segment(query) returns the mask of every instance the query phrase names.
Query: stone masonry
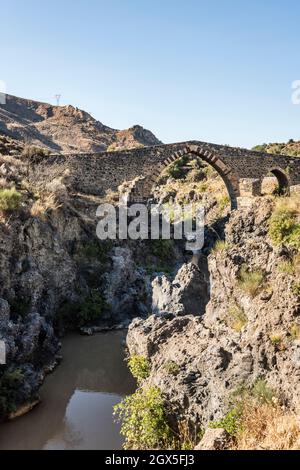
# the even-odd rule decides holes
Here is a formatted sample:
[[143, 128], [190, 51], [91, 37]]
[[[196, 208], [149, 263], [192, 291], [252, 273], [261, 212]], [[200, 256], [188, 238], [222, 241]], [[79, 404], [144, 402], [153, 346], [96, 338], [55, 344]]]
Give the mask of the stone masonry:
[[47, 182], [51, 179], [67, 175], [70, 188], [75, 191], [104, 196], [107, 190], [117, 191], [119, 186], [126, 181], [133, 182], [130, 186], [129, 200], [140, 202], [150, 198], [154, 186], [164, 168], [184, 155], [191, 154], [200, 158], [212, 165], [224, 180], [230, 196], [233, 208], [237, 207], [238, 197], [259, 196], [260, 188], [263, 179], [272, 173], [277, 178], [280, 189], [288, 191], [300, 188], [300, 158], [256, 152], [244, 149], [194, 141], [186, 142], [112, 152], [107, 152], [88, 154], [53, 155], [42, 157], [33, 157], [29, 166], [29, 178], [33, 181], [37, 180]]

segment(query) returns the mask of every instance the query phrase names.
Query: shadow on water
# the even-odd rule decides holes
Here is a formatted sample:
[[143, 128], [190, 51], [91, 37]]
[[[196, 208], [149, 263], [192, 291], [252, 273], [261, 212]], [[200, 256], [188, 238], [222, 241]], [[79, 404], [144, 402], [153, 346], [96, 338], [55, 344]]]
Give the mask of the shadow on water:
[[135, 388], [135, 384], [129, 373], [124, 360], [124, 349], [122, 345], [125, 337], [125, 332], [111, 332], [90, 337], [84, 337], [77, 335], [70, 335], [64, 339], [62, 351], [64, 359], [60, 366], [52, 374], [48, 376], [41, 390], [42, 402], [30, 413], [14, 421], [5, 423], [0, 426], [0, 449], [120, 449], [122, 445], [122, 439], [119, 424], [115, 423], [112, 414], [112, 406], [119, 402], [123, 396], [132, 393]]

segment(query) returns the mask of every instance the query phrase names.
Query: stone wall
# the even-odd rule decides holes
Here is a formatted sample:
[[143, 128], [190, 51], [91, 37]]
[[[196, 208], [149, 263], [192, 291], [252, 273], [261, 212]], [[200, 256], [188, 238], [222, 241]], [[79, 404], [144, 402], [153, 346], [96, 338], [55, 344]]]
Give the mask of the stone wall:
[[[138, 177], [145, 177], [142, 184], [135, 186], [136, 198], [140, 199], [150, 195], [152, 187], [165, 167], [183, 155], [191, 153], [198, 156], [213, 166], [223, 178], [234, 205], [236, 199], [240, 194], [240, 182], [244, 179], [261, 180], [272, 171], [282, 174], [290, 186], [300, 185], [300, 158], [268, 154], [246, 150], [244, 149], [192, 141], [182, 143], [140, 148], [126, 151], [108, 152], [89, 154], [52, 155], [45, 157], [33, 157], [30, 163], [29, 176], [33, 182], [38, 180], [47, 182], [52, 179], [64, 175], [68, 175], [68, 183], [72, 190], [85, 193], [104, 195], [107, 190], [116, 191], [120, 185], [126, 181], [131, 181]], [[257, 182], [253, 191], [257, 192]]]

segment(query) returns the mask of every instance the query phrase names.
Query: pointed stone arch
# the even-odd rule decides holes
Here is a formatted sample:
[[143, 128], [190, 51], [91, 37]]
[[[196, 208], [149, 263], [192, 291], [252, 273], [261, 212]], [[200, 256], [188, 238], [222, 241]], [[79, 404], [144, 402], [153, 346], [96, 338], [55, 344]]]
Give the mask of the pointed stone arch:
[[138, 180], [132, 187], [128, 196], [128, 200], [131, 202], [139, 202], [144, 201], [150, 198], [154, 187], [157, 183], [163, 170], [171, 164], [185, 155], [192, 154], [198, 157], [212, 166], [221, 177], [225, 183], [231, 202], [231, 209], [237, 209], [237, 199], [239, 195], [239, 180], [233, 169], [224, 163], [221, 158], [208, 150], [207, 148], [195, 145], [188, 145], [182, 149], [176, 151], [161, 162], [157, 164], [153, 172]]

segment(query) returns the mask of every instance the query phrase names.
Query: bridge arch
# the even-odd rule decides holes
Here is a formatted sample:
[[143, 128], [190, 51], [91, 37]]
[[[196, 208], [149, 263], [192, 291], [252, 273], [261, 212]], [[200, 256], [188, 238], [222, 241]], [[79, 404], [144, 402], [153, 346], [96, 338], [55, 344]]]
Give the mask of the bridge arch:
[[156, 167], [153, 172], [136, 179], [136, 180], [132, 185], [127, 196], [128, 201], [133, 202], [141, 202], [150, 198], [154, 188], [157, 184], [163, 170], [176, 161], [186, 155], [195, 155], [213, 167], [221, 177], [227, 189], [231, 202], [231, 209], [237, 209], [237, 199], [240, 193], [239, 188], [239, 180], [233, 169], [224, 163], [221, 158], [208, 150], [207, 148], [195, 145], [187, 145], [186, 147], [173, 153], [160, 162]]
[[290, 191], [290, 183], [289, 178], [286, 172], [280, 168], [276, 167], [275, 167], [271, 169], [270, 168], [270, 173], [276, 177], [278, 185], [278, 190], [279, 194], [284, 195], [288, 195]]

